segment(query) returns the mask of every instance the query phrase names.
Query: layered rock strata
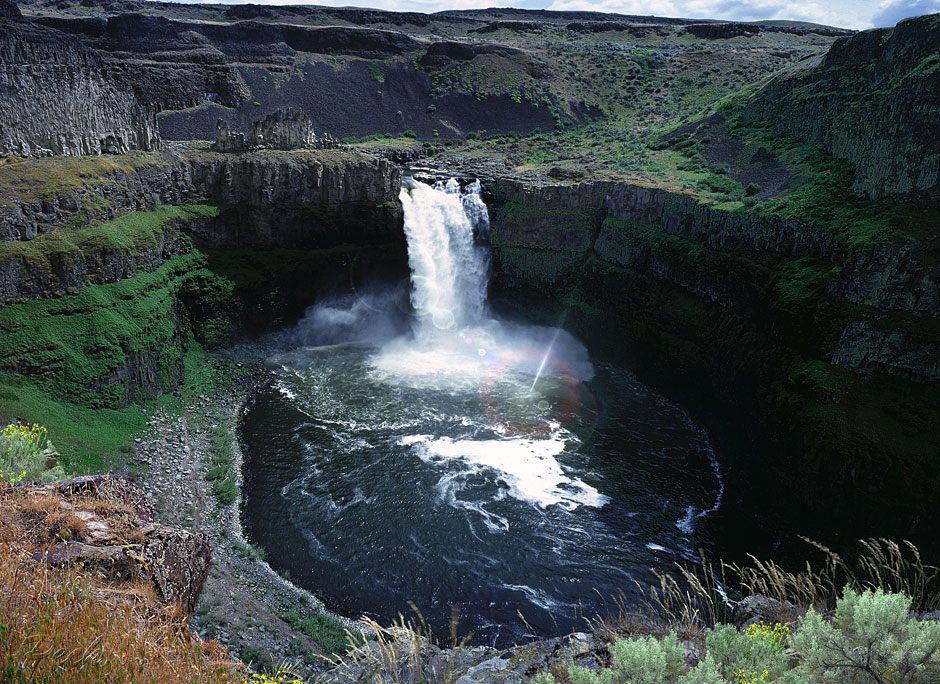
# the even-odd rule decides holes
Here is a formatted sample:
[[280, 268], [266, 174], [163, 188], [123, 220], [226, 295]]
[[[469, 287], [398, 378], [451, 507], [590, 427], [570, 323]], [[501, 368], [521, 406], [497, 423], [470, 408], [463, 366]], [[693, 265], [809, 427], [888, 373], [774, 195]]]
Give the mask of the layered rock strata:
[[918, 192], [938, 192], [940, 180], [940, 140], [935, 123], [940, 119], [940, 48], [936, 39], [940, 26], [940, 15], [934, 14], [902, 21], [894, 28], [873, 30], [837, 40], [819, 64], [790, 70], [767, 85], [748, 104], [745, 115], [750, 120], [766, 122], [788, 137], [824, 146], [836, 156], [848, 160], [857, 166], [854, 190], [874, 198]]
[[141, 105], [132, 89], [115, 81], [109, 74], [101, 58], [78, 41], [57, 31], [12, 17], [0, 19], [0, 154], [25, 156], [119, 154], [134, 150], [155, 150], [160, 144], [155, 112]]

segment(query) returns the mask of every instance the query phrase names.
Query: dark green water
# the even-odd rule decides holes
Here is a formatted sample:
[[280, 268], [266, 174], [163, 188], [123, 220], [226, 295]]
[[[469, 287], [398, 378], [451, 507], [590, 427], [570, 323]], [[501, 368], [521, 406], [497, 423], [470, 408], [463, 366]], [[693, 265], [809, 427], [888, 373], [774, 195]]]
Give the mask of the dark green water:
[[[695, 534], [699, 522], [719, 502], [721, 485], [708, 437], [679, 410], [616, 366], [600, 365], [588, 381], [586, 368], [525, 345], [483, 361], [462, 349], [422, 348], [405, 341], [385, 348], [348, 345], [304, 348], [270, 358], [271, 388], [257, 396], [245, 416], [241, 432], [246, 455], [245, 516], [250, 538], [266, 549], [270, 563], [325, 600], [330, 607], [352, 616], [367, 614], [386, 624], [415, 603], [438, 635], [447, 635], [452, 604], [460, 607], [460, 634], [473, 633], [475, 643], [510, 644], [531, 635], [550, 636], [585, 627], [583, 619], [606, 611], [610, 596], [653, 580], [653, 570], [670, 570], [676, 558], [691, 558], [710, 541]], [[454, 337], [459, 348], [471, 332]], [[532, 387], [540, 363], [544, 371]]]

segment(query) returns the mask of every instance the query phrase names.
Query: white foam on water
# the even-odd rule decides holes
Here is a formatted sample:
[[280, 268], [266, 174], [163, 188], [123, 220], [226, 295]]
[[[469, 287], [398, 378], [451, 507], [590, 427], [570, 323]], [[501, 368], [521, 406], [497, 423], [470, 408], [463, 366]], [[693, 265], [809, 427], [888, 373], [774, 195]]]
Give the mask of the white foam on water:
[[[609, 502], [609, 498], [581, 480], [568, 475], [555, 457], [566, 449], [566, 440], [557, 434], [549, 439], [532, 439], [524, 438], [471, 440], [446, 437], [435, 438], [427, 435], [414, 435], [401, 438], [400, 444], [414, 447], [417, 455], [427, 463], [452, 466], [458, 464], [463, 466], [463, 475], [474, 474], [486, 469], [495, 472], [498, 478], [508, 489], [508, 495], [542, 509], [555, 504], [571, 511], [581, 505], [598, 508]], [[453, 481], [453, 473], [449, 473], [441, 480], [445, 490]]]
[[507, 584], [503, 584], [505, 588], [511, 589], [522, 592], [530, 602], [542, 608], [547, 611], [553, 611], [563, 607], [567, 607], [571, 605], [560, 602], [551, 598], [545, 591], [535, 589], [527, 585]]
[[431, 389], [476, 389], [487, 373], [487, 368], [475, 350], [468, 350], [458, 345], [427, 345], [417, 346], [413, 340], [399, 339], [387, 345], [371, 359], [374, 378], [388, 384]]

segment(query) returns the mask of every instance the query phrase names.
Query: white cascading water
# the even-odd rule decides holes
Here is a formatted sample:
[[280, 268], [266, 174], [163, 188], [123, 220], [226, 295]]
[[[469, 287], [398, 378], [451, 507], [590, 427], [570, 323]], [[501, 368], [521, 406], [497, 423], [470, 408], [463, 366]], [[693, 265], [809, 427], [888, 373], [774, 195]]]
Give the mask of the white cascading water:
[[488, 212], [482, 200], [480, 183], [476, 181], [462, 188], [455, 178], [432, 186], [407, 178], [400, 195], [405, 217], [404, 227], [408, 243], [409, 263], [412, 274], [412, 305], [418, 318], [415, 333], [420, 342], [433, 342], [444, 331], [452, 331], [460, 327], [480, 324], [484, 319], [487, 284], [488, 254], [485, 247], [475, 242], [474, 235], [485, 238], [489, 228]]

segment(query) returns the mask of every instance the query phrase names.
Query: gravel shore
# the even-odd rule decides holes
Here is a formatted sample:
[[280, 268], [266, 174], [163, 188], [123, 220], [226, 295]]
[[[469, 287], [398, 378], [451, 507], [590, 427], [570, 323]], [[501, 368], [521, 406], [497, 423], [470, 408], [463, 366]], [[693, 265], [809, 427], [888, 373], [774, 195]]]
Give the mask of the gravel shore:
[[[157, 408], [149, 418], [145, 432], [136, 438], [139, 474], [135, 476], [152, 501], [162, 522], [209, 534], [213, 548], [213, 565], [193, 617], [192, 625], [203, 638], [216, 638], [235, 654], [258, 670], [289, 663], [298, 675], [309, 676], [326, 668], [325, 651], [307, 635], [290, 627], [281, 616], [290, 610], [300, 615], [325, 612], [321, 600], [278, 575], [263, 559], [263, 552], [245, 539], [240, 515], [241, 499], [221, 507], [206, 476], [211, 465], [210, 432], [222, 426], [231, 440], [233, 473], [241, 486], [242, 455], [236, 433], [239, 420], [253, 393], [266, 382], [266, 372], [259, 363], [243, 363], [221, 356], [206, 359], [213, 367], [213, 385], [202, 393], [184, 397], [183, 408], [179, 413], [169, 413]], [[348, 626], [362, 630], [362, 625], [338, 616], [333, 616]]]

